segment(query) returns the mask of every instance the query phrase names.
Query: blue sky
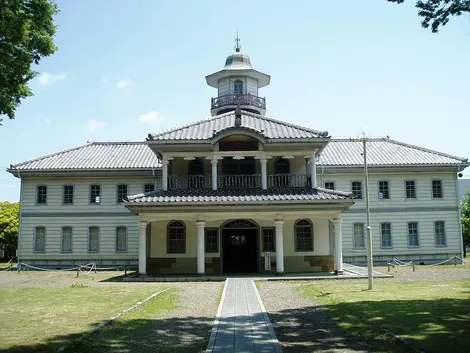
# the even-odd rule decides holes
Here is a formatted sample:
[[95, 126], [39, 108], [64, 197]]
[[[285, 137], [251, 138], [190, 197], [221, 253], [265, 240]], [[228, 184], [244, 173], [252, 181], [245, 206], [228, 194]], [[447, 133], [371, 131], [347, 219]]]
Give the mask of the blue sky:
[[95, 140], [143, 140], [149, 133], [210, 117], [210, 98], [217, 93], [205, 83], [204, 76], [222, 68], [226, 57], [233, 52], [234, 38], [238, 28], [243, 52], [249, 54], [255, 69], [271, 74], [271, 85], [259, 91], [267, 100], [267, 116], [330, 132], [333, 137], [357, 137], [363, 131], [372, 136], [384, 136], [463, 157], [470, 157], [468, 130], [470, 126], [468, 88], [470, 80], [470, 20], [466, 18], [453, 19], [437, 36], [421, 28], [413, 0], [399, 6], [383, 0], [327, 1], [250, 1], [223, 2], [214, 0], [128, 1], [60, 0], [56, 42], [59, 48], [57, 54], [43, 60], [37, 69], [41, 74], [30, 84], [36, 96], [26, 99], [19, 109], [15, 120], [4, 119], [4, 126], [0, 128], [0, 200], [19, 200], [19, 181], [3, 170], [11, 164]]

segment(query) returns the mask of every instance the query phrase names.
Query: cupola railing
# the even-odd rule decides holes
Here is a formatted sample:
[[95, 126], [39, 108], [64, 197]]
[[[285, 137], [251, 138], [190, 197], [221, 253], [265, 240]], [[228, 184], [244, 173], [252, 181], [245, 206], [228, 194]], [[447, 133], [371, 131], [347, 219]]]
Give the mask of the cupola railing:
[[263, 109], [266, 109], [266, 101], [264, 97], [259, 97], [255, 95], [249, 94], [230, 94], [212, 98], [211, 109], [215, 109], [220, 108], [226, 106], [238, 105], [243, 106], [251, 106]]

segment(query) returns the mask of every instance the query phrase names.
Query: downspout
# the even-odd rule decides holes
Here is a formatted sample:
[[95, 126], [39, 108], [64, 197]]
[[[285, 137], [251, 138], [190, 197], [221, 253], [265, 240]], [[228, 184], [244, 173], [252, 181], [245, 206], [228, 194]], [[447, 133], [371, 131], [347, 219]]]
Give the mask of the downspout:
[[458, 174], [460, 169], [460, 163], [457, 168], [457, 171], [455, 176], [456, 186], [456, 197], [457, 201], [458, 219], [459, 228], [460, 240], [460, 251], [461, 255], [462, 263], [464, 263], [464, 253], [463, 234], [461, 216], [461, 201], [459, 198], [458, 178]]
[[325, 183], [324, 185], [324, 165], [322, 165], [321, 170], [321, 187], [324, 187]]
[[152, 168], [152, 174], [154, 178], [154, 190], [157, 190], [157, 179], [155, 173], [155, 168]]
[[21, 244], [20, 239], [22, 224], [22, 204], [23, 184], [23, 180], [20, 175], [20, 173], [18, 170], [18, 176], [21, 180], [20, 185], [20, 190], [19, 209], [19, 222], [18, 231], [17, 250], [17, 269], [20, 270], [20, 255], [21, 251], [20, 250], [20, 246]]

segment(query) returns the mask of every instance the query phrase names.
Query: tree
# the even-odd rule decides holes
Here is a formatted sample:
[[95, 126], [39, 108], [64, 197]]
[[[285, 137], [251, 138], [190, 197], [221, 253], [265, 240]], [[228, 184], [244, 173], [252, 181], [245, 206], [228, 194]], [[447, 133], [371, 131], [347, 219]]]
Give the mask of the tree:
[[28, 86], [28, 82], [36, 76], [37, 72], [33, 71], [31, 67], [33, 63], [38, 64], [43, 57], [51, 56], [57, 49], [53, 40], [56, 31], [56, 27], [53, 20], [53, 16], [58, 13], [58, 6], [50, 0], [0, 0], [0, 115], [7, 115], [10, 119], [14, 118], [16, 110], [23, 99], [34, 94]]
[[14, 254], [17, 247], [18, 240], [19, 224], [19, 203], [0, 202], [0, 248], [5, 249], [11, 257]]
[[[437, 33], [440, 26], [445, 26], [452, 16], [459, 16], [466, 13], [470, 15], [470, 0], [418, 0], [415, 6], [418, 10], [418, 15], [424, 19], [421, 21], [422, 27], [427, 28], [431, 27], [432, 33]], [[386, 1], [397, 3], [402, 3], [406, 0], [388, 0]]]
[[462, 225], [463, 239], [463, 243], [468, 245], [469, 243], [470, 245], [470, 190], [468, 190], [462, 199], [461, 204], [461, 219]]

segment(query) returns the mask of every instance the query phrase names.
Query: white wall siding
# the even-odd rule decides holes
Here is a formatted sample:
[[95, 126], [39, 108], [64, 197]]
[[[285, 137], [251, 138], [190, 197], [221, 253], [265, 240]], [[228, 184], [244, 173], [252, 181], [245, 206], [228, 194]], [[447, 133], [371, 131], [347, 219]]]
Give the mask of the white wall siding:
[[226, 77], [228, 78], [224, 78], [218, 81], [218, 96], [221, 96], [229, 94], [231, 92], [230, 83], [230, 78]]
[[255, 79], [248, 77], [246, 79], [246, 89], [247, 93], [258, 96], [258, 81]]

